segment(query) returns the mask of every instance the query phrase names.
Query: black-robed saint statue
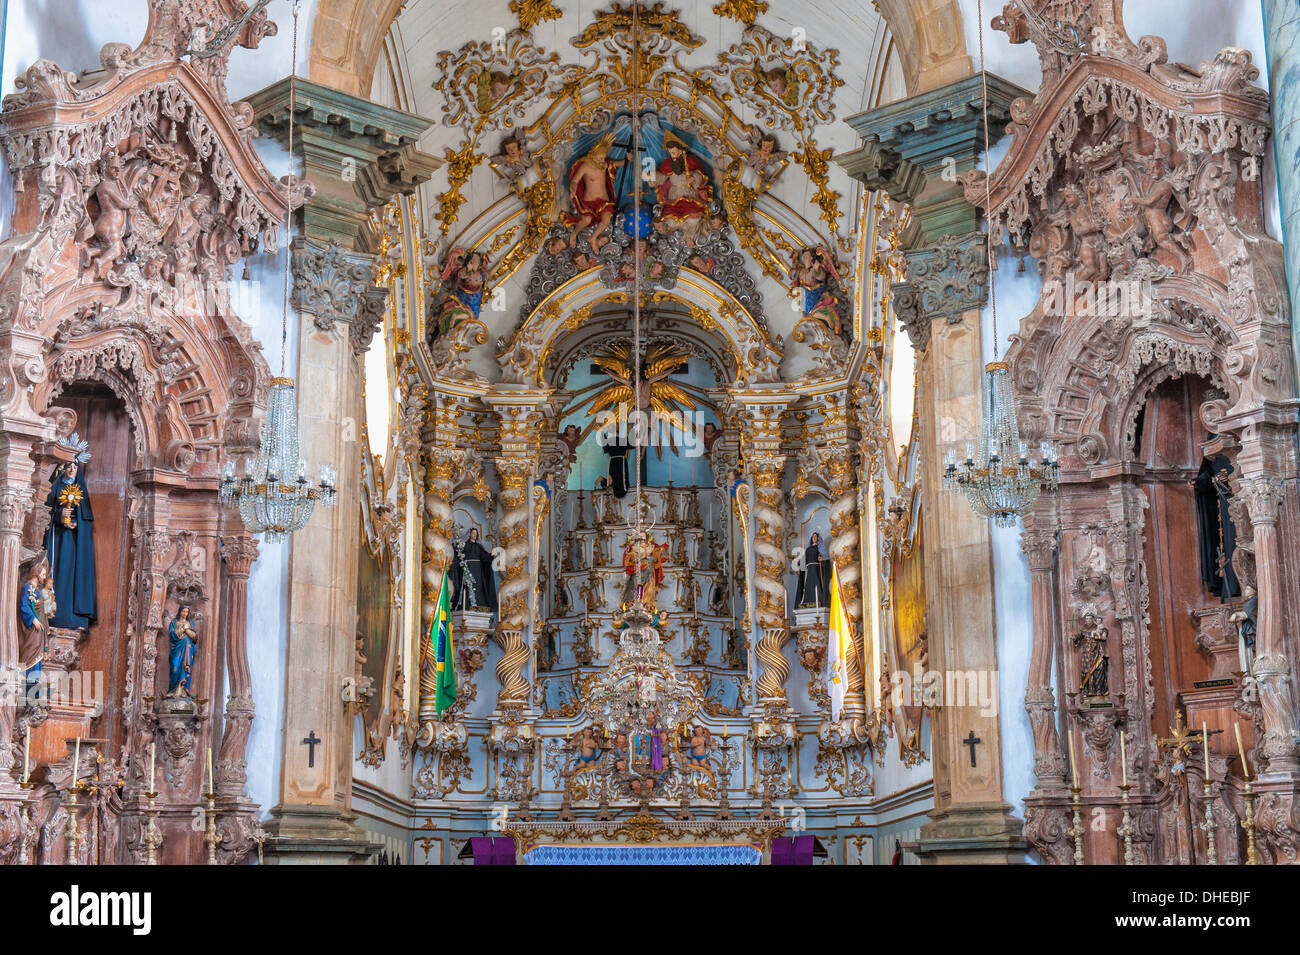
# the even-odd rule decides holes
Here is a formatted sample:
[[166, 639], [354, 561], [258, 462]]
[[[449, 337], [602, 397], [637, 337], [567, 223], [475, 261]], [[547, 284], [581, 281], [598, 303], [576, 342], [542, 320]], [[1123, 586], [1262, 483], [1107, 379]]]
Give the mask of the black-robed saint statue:
[[1229, 513], [1230, 492], [1226, 478], [1234, 471], [1231, 462], [1226, 456], [1220, 455], [1213, 459], [1203, 459], [1194, 487], [1198, 521], [1198, 543], [1202, 581], [1207, 591], [1223, 600], [1231, 599], [1241, 593], [1240, 584], [1230, 563], [1235, 549], [1236, 530]]
[[495, 577], [492, 567], [492, 555], [478, 540], [478, 528], [471, 528], [464, 542], [456, 545], [456, 554], [450, 569], [450, 576], [453, 589], [452, 609], [472, 609], [487, 608], [495, 611], [498, 607]]
[[795, 603], [795, 607], [824, 607], [829, 605], [830, 562], [821, 545], [820, 535], [814, 531], [804, 552], [804, 570], [799, 571]]
[[58, 466], [51, 477], [52, 485], [45, 504], [51, 509], [51, 519], [45, 542], [57, 603], [51, 626], [69, 629], [87, 629], [97, 618], [95, 561], [93, 545], [93, 515], [84, 476], [84, 465], [74, 461]]

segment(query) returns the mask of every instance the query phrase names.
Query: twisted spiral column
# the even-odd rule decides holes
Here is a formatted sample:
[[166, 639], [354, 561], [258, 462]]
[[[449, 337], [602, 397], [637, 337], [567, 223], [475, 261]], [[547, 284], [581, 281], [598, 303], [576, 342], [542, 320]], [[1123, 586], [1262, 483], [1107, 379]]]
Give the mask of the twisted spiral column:
[[530, 581], [528, 559], [530, 554], [528, 488], [533, 469], [533, 462], [525, 456], [512, 455], [495, 458], [501, 489], [503, 513], [499, 534], [504, 551], [505, 567], [498, 595], [499, 604], [497, 640], [504, 653], [495, 668], [498, 684], [498, 707], [528, 704], [528, 684], [522, 674], [530, 656], [523, 633], [528, 618]]
[[753, 517], [754, 527], [754, 574], [757, 626], [761, 626], [763, 635], [757, 642], [754, 652], [762, 668], [757, 681], [759, 705], [783, 704], [787, 701], [785, 681], [790, 671], [782, 651], [789, 634], [786, 616], [785, 562], [782, 544], [785, 536], [785, 520], [781, 508], [781, 482], [785, 457], [777, 453], [754, 456], [749, 462], [754, 493]]
[[834, 564], [846, 613], [857, 637], [854, 652], [845, 659], [847, 682], [843, 714], [845, 718], [866, 717], [864, 662], [862, 656], [864, 626], [861, 563], [858, 558], [859, 538], [859, 512], [850, 450], [846, 445], [832, 446], [826, 459], [828, 483], [832, 498], [829, 509], [830, 529], [830, 555]]
[[455, 481], [455, 475], [463, 460], [465, 451], [455, 448], [434, 447], [425, 453], [424, 513], [421, 550], [420, 702], [417, 716], [420, 723], [436, 719], [436, 662], [427, 641], [439, 596], [442, 572], [452, 555], [452, 541], [453, 511], [451, 499]]

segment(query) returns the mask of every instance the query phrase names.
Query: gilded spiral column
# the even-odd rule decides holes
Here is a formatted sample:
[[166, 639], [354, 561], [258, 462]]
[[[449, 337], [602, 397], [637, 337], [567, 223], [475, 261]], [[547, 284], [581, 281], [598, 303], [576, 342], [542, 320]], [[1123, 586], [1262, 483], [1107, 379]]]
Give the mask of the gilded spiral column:
[[761, 668], [757, 681], [757, 703], [762, 706], [783, 705], [787, 703], [785, 683], [790, 668], [782, 651], [789, 634], [786, 607], [787, 592], [785, 577], [786, 564], [784, 551], [785, 521], [781, 503], [785, 457], [781, 452], [780, 418], [783, 407], [766, 405], [746, 408], [741, 416], [746, 452], [745, 471], [755, 495], [752, 510], [756, 628], [761, 628], [762, 634], [755, 645], [755, 654]]
[[864, 664], [865, 622], [863, 611], [861, 565], [859, 558], [859, 511], [850, 448], [845, 444], [831, 446], [824, 461], [827, 467], [827, 482], [831, 497], [829, 509], [830, 531], [830, 553], [836, 572], [845, 609], [856, 636], [854, 652], [846, 658], [847, 683], [843, 714], [845, 718], [860, 718], [866, 715]]
[[501, 490], [502, 518], [498, 531], [504, 554], [504, 567], [498, 595], [499, 606], [497, 639], [503, 653], [495, 668], [498, 685], [498, 708], [527, 706], [529, 699], [529, 685], [523, 674], [530, 655], [524, 632], [528, 624], [531, 581], [530, 557], [529, 488], [537, 468], [539, 408], [529, 405], [497, 404], [496, 408], [501, 422], [500, 444], [503, 453], [494, 459]]
[[420, 724], [436, 719], [436, 664], [428, 638], [439, 595], [443, 570], [452, 555], [452, 495], [456, 474], [464, 457], [464, 451], [451, 447], [435, 447], [425, 451], [424, 512], [421, 551], [420, 699], [418, 717]]

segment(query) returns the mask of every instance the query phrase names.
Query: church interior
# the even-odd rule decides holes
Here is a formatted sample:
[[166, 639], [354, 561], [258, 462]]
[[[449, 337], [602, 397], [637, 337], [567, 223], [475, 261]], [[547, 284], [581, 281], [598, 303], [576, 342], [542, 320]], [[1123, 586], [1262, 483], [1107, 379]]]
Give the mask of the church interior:
[[1300, 397], [1291, 297], [1300, 302], [1299, 9], [1279, 0], [354, 0], [6, 0], [0, 135], [0, 864], [10, 865], [1022, 864], [1053, 865], [1294, 865], [1300, 851]]

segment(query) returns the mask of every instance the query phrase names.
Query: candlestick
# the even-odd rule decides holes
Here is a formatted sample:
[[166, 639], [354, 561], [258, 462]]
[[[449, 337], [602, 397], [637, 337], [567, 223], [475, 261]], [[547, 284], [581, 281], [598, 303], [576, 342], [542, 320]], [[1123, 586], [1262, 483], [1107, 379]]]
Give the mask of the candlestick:
[[1255, 797], [1252, 791], [1250, 780], [1246, 778], [1244, 786], [1244, 793], [1246, 809], [1246, 819], [1240, 824], [1246, 829], [1248, 844], [1246, 865], [1259, 865], [1259, 860], [1256, 848], [1255, 837], [1254, 802]]
[[1073, 788], [1078, 791], [1079, 785], [1072, 733], [1067, 732], [1068, 745], [1073, 784]]
[[1125, 736], [1122, 728], [1119, 733], [1121, 756], [1122, 784], [1126, 789], [1128, 785], [1127, 776], [1127, 767], [1125, 743]]
[[156, 749], [156, 743], [151, 740], [150, 749], [149, 788], [149, 792], [156, 792], [155, 783]]
[[1129, 806], [1129, 786], [1126, 782], [1121, 785], [1122, 799], [1122, 819], [1118, 834], [1122, 837], [1124, 845], [1124, 865], [1133, 865], [1133, 852], [1132, 843], [1133, 829]]
[[208, 747], [207, 752], [207, 762], [209, 785], [209, 793], [215, 793], [215, 788], [213, 772], [212, 751], [211, 747]]
[[29, 768], [30, 756], [30, 744], [31, 730], [29, 725], [25, 734], [24, 741], [24, 757], [22, 783], [25, 784], [29, 782], [30, 776]]
[[1239, 723], [1234, 723], [1234, 729], [1237, 742], [1242, 763], [1243, 779], [1248, 780], [1250, 776], [1248, 763], [1240, 729]]
[[20, 811], [19, 848], [18, 865], [25, 865], [30, 863], [28, 848], [29, 841], [27, 835], [30, 825], [30, 792], [32, 785], [29, 780], [25, 779], [18, 784], [23, 791], [23, 799]]
[[1075, 865], [1084, 865], [1082, 842], [1084, 833], [1081, 817], [1080, 790], [1077, 784], [1071, 788], [1073, 812], [1071, 831], [1074, 843], [1074, 851], [1073, 860]]
[[206, 797], [206, 806], [207, 826], [204, 840], [208, 847], [208, 856], [207, 865], [217, 865], [216, 848], [219, 841], [216, 828], [215, 790], [211, 790]]
[[157, 865], [157, 849], [162, 845], [162, 834], [156, 823], [157, 809], [155, 801], [158, 794], [152, 790], [152, 785], [150, 791], [145, 794], [147, 802], [145, 813], [146, 817], [146, 823], [143, 840], [146, 851], [146, 865]]
[[79, 753], [81, 741], [79, 736], [76, 741], [72, 769], [72, 777], [70, 787], [76, 789], [78, 782], [79, 760]]
[[1207, 784], [1210, 779], [1209, 739], [1207, 722], [1203, 722], [1202, 729], [1202, 735], [1204, 754], [1205, 777]]
[[67, 789], [66, 800], [66, 807], [68, 818], [68, 822], [66, 830], [67, 856], [64, 864], [71, 865], [77, 864], [77, 853], [76, 849], [78, 838], [76, 790], [74, 786]]

